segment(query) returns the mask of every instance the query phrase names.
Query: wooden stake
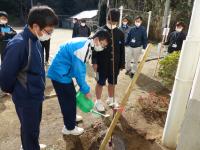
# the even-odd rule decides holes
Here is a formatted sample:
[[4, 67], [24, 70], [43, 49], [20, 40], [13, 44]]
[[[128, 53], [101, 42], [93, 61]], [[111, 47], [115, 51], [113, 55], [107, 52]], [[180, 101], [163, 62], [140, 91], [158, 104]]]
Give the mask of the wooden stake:
[[162, 52], [163, 44], [161, 42], [161, 45], [159, 49], [158, 59], [156, 65], [155, 70], [153, 76], [156, 77], [156, 75], [158, 67], [160, 60]]
[[[121, 102], [120, 107], [123, 108], [125, 107], [129, 97], [132, 91], [136, 84], [136, 82], [140, 74], [146, 60], [150, 52], [150, 51], [152, 48], [153, 47], [152, 44], [148, 44], [148, 45], [144, 54], [142, 58], [142, 60], [138, 66], [138, 68], [132, 80], [127, 89], [123, 98]], [[100, 150], [105, 150], [105, 147], [108, 142], [115, 127], [118, 121], [120, 116], [121, 116], [121, 112], [119, 111], [117, 111], [106, 134], [100, 146]]]

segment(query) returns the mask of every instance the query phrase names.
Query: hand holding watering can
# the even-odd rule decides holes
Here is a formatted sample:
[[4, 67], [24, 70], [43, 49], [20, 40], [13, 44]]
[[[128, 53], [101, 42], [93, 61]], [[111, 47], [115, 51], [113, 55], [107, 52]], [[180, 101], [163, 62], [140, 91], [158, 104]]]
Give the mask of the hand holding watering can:
[[78, 93], [77, 91], [76, 97], [77, 107], [78, 105], [79, 109], [86, 113], [90, 112], [104, 117], [108, 117], [111, 116], [107, 114], [103, 114], [98, 112], [93, 109], [94, 105], [94, 103], [92, 99], [91, 100], [91, 96], [90, 92], [87, 96], [87, 94], [85, 95], [79, 91]]
[[92, 97], [91, 93], [87, 93], [86, 95], [85, 93], [85, 96], [89, 101]]

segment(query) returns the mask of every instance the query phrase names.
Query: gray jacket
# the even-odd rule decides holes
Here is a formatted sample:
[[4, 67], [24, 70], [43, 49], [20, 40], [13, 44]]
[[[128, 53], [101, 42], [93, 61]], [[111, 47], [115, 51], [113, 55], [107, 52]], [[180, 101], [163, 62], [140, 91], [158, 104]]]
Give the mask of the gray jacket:
[[122, 25], [120, 28], [120, 29], [124, 34], [125, 38], [125, 42], [128, 36], [128, 34], [131, 29], [131, 27], [127, 25]]

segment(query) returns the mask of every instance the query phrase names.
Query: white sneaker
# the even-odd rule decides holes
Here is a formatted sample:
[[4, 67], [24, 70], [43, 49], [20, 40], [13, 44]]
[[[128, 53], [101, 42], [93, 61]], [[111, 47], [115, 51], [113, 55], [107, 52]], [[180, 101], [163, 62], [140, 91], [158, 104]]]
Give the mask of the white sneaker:
[[95, 104], [95, 108], [98, 110], [96, 111], [103, 112], [105, 111], [105, 108], [103, 104], [100, 100], [96, 100]]
[[76, 122], [79, 122], [83, 120], [83, 117], [79, 115], [76, 115]]
[[[38, 144], [40, 145], [40, 149], [45, 149], [47, 146], [44, 144]], [[20, 150], [23, 150], [22, 145], [21, 146]]]
[[119, 105], [117, 101], [116, 102], [116, 98], [114, 102], [114, 99], [109, 99], [109, 97], [106, 101], [107, 105], [110, 107], [115, 107], [115, 108], [119, 107]]
[[81, 135], [84, 131], [84, 129], [76, 126], [75, 127], [73, 130], [67, 130], [65, 126], [64, 126], [62, 130], [62, 133], [65, 135], [71, 135], [69, 134], [74, 135]]

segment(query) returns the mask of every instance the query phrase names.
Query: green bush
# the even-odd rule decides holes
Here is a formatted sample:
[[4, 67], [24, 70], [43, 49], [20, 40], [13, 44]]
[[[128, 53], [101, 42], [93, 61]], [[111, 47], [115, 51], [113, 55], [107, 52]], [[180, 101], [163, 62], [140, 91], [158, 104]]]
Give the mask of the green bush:
[[176, 51], [172, 53], [167, 56], [162, 60], [160, 61], [160, 65], [158, 73], [158, 75], [161, 79], [164, 85], [170, 88], [171, 88], [174, 82], [175, 77], [178, 63], [180, 55], [180, 51]]

